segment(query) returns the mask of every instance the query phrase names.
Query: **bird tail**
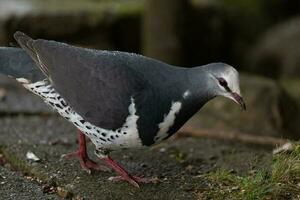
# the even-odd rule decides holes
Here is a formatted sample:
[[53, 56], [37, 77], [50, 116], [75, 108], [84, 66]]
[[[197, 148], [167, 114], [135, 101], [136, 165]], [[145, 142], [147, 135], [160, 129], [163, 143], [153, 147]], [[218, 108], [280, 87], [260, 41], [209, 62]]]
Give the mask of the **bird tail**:
[[22, 48], [23, 49], [27, 52], [34, 61], [39, 68], [41, 69], [44, 74], [48, 76], [48, 70], [40, 61], [39, 56], [36, 51], [34, 47], [34, 45], [36, 41], [25, 34], [25, 33], [18, 31], [14, 34], [14, 37], [15, 39]]
[[45, 77], [41, 71], [36, 66], [32, 59], [30, 57], [23, 49], [11, 47], [0, 47], [0, 74], [2, 74], [15, 78], [25, 78], [33, 82], [44, 79]]

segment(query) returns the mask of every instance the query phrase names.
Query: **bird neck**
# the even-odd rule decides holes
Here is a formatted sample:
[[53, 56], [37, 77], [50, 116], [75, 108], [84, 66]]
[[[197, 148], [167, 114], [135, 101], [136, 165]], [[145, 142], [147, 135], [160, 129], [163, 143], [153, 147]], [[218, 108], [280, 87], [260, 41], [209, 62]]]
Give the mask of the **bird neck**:
[[166, 77], [158, 79], [164, 81], [162, 82], [157, 81], [156, 84], [158, 83], [159, 87], [161, 84], [165, 86], [159, 88], [162, 88], [162, 96], [171, 96], [169, 98], [181, 99], [188, 104], [199, 105], [204, 105], [208, 101], [215, 97], [212, 79], [203, 67], [199, 66], [200, 67], [189, 68], [185, 68], [179, 67], [173, 68], [168, 72]]
[[212, 82], [211, 78], [205, 70], [201, 67], [196, 67], [192, 68], [180, 68], [177, 72], [176, 80], [173, 81], [173, 87], [163, 87], [169, 89], [163, 93], [166, 95], [170, 95], [172, 98], [177, 97], [177, 98], [171, 100], [175, 101], [177, 100], [182, 103], [182, 108], [187, 115], [187, 117], [192, 115], [196, 112], [210, 100], [214, 98], [215, 96], [212, 89]]
[[214, 83], [212, 82], [213, 80], [212, 79], [203, 67], [199, 66], [200, 67], [196, 67], [188, 69], [187, 70], [187, 78], [188, 82], [186, 83], [190, 86], [185, 86], [191, 88], [191, 91], [190, 91], [195, 102], [197, 105], [197, 102], [204, 105], [206, 102], [212, 99], [216, 96], [212, 87]]
[[210, 90], [208, 81], [210, 80], [206, 73], [200, 68], [194, 68], [190, 69], [184, 68], [180, 73], [180, 75], [176, 75], [177, 79], [176, 84], [174, 81], [174, 87], [172, 87], [173, 91], [168, 91], [168, 94], [172, 92], [172, 97], [177, 96], [177, 100], [171, 99], [174, 101], [178, 101], [181, 103], [181, 107], [180, 111], [176, 114], [176, 122], [169, 131], [170, 135], [174, 133], [185, 124], [188, 119], [189, 119], [197, 112], [210, 100], [215, 97]]

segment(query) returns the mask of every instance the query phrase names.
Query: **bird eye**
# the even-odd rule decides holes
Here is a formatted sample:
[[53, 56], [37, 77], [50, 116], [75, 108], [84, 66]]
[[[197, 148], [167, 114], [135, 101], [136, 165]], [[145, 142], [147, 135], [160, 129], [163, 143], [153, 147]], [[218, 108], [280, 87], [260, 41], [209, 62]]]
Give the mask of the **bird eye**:
[[227, 81], [226, 80], [222, 78], [218, 78], [219, 84], [224, 87], [227, 87]]

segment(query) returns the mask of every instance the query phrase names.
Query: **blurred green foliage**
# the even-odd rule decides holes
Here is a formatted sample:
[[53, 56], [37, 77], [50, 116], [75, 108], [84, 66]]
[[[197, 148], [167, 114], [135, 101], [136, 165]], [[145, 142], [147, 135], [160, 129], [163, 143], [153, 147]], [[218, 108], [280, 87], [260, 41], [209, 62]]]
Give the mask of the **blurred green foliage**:
[[239, 11], [238, 10], [242, 11], [246, 14], [255, 14], [259, 15], [262, 14], [263, 11], [262, 6], [262, 1], [260, 0], [224, 0], [220, 0], [221, 5], [224, 5], [226, 9], [231, 9], [235, 11]]

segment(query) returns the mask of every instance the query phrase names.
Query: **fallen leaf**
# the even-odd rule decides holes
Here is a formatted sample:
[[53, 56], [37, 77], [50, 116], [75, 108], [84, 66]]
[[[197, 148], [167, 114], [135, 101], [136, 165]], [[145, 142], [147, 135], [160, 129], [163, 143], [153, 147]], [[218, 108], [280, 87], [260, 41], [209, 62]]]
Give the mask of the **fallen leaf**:
[[26, 157], [28, 160], [32, 160], [36, 162], [40, 161], [40, 157], [39, 159], [34, 153], [29, 151], [29, 152], [26, 153]]
[[293, 150], [293, 146], [292, 143], [289, 142], [273, 150], [273, 153], [274, 155], [277, 154], [284, 152], [289, 152]]

